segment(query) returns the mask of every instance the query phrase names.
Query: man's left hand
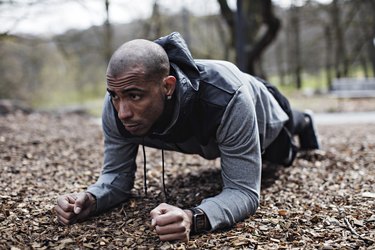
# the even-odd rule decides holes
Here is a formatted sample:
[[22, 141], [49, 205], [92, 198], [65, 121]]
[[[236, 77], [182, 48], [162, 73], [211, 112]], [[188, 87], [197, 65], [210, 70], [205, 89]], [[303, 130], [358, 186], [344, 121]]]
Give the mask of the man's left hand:
[[189, 210], [183, 210], [175, 206], [170, 205], [165, 203], [162, 203], [150, 212], [151, 220], [151, 226], [154, 228], [160, 239], [160, 240], [165, 241], [179, 240], [187, 242], [189, 239], [192, 221], [192, 212]]

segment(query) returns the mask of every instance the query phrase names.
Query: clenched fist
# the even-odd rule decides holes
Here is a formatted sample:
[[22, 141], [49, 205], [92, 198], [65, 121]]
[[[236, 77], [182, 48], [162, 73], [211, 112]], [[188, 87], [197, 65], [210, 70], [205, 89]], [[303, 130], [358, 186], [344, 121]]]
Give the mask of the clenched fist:
[[163, 241], [170, 241], [174, 240], [189, 241], [189, 237], [191, 228], [192, 220], [192, 212], [189, 210], [183, 210], [175, 206], [170, 205], [165, 203], [162, 203], [150, 212], [151, 220], [151, 225], [155, 230], [159, 237]]
[[95, 197], [91, 194], [86, 192], [75, 194], [69, 194], [63, 195], [58, 197], [57, 202], [57, 206], [56, 204], [55, 209], [57, 216], [59, 222], [65, 225], [73, 224], [77, 222], [81, 221], [89, 217], [95, 211], [96, 207], [96, 201]]

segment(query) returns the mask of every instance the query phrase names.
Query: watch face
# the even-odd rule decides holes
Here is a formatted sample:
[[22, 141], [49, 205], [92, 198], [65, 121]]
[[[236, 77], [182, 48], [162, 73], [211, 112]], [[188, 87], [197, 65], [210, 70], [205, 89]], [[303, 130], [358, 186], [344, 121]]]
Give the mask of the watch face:
[[205, 228], [205, 215], [201, 214], [197, 215], [196, 216], [196, 227], [198, 231], [204, 230]]
[[199, 211], [195, 214], [194, 215], [194, 221], [195, 231], [198, 232], [204, 231], [206, 228], [206, 218], [204, 213], [200, 211]]

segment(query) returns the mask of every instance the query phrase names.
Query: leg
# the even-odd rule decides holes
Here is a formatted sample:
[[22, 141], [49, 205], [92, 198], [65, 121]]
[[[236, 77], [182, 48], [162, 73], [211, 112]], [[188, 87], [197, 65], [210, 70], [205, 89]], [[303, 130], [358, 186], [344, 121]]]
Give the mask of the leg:
[[320, 148], [317, 135], [317, 132], [315, 128], [311, 112], [302, 112], [294, 110], [293, 111], [293, 135], [297, 135], [299, 139], [300, 144], [300, 148], [303, 150], [309, 150], [318, 149]]
[[288, 166], [292, 165], [293, 162], [296, 156], [297, 151], [297, 147], [295, 145], [293, 141], [293, 137], [286, 127], [284, 127], [280, 132], [279, 134], [271, 144], [266, 148], [264, 153], [263, 154], [263, 159], [268, 161], [269, 162], [273, 163], [280, 164], [287, 167]]

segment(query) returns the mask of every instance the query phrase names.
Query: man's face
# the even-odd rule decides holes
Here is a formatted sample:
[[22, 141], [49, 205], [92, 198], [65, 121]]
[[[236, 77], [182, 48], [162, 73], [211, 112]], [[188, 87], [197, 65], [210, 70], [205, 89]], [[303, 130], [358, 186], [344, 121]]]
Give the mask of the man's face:
[[134, 135], [139, 136], [145, 135], [160, 116], [162, 114], [164, 107], [164, 102], [166, 94], [166, 90], [164, 80], [145, 82], [143, 75], [144, 75], [141, 67], [135, 67], [116, 78], [107, 75], [107, 89], [112, 98], [112, 102], [118, 113], [119, 118], [125, 127], [127, 131]]

